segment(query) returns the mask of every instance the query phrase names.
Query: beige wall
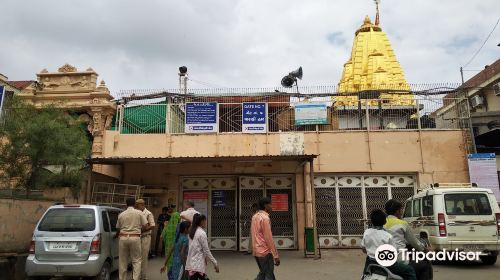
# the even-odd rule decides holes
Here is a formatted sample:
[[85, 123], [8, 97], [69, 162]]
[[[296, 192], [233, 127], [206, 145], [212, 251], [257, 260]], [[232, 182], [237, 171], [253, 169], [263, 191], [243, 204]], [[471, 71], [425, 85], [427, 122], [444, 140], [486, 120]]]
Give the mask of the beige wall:
[[[420, 131], [356, 131], [350, 132], [294, 133], [302, 137], [289, 137], [285, 140], [282, 134], [257, 135], [235, 134], [179, 135], [153, 134], [120, 135], [114, 131], [106, 131], [103, 152], [103, 157], [206, 157], [229, 156], [266, 156], [290, 154], [290, 150], [296, 154], [316, 154], [315, 172], [390, 172], [411, 172], [419, 174], [419, 183], [424, 184], [435, 182], [468, 182], [467, 164], [462, 131], [456, 130]], [[224, 166], [213, 171], [211, 168], [205, 169], [203, 162], [188, 171], [193, 172], [227, 174], [256, 168], [238, 165], [234, 169]], [[153, 173], [152, 163], [143, 171]], [[139, 179], [130, 178], [134, 184], [140, 184]]]
[[[181, 176], [212, 175], [223, 176], [289, 174], [295, 178], [297, 240], [299, 248], [303, 248], [304, 227], [312, 225], [313, 210], [308, 165], [304, 175], [304, 167], [300, 161], [268, 161], [260, 162], [217, 160], [217, 157], [246, 156], [257, 156], [261, 157], [287, 155], [319, 155], [314, 161], [314, 171], [316, 175], [323, 173], [411, 173], [416, 175], [420, 185], [438, 182], [469, 182], [462, 130], [434, 130], [432, 131], [354, 131], [295, 133], [276, 133], [265, 135], [227, 134], [185, 135], [149, 134], [121, 135], [113, 131], [106, 131], [104, 138], [103, 157], [145, 158], [138, 163], [125, 163], [123, 169], [123, 183], [145, 185], [147, 193], [159, 199], [159, 205], [151, 209], [156, 217], [166, 203], [168, 191], [177, 191], [178, 199], [177, 204], [181, 203], [179, 189]], [[148, 158], [164, 157], [183, 158], [173, 163], [160, 163], [148, 162]], [[211, 161], [196, 162], [186, 157], [211, 157]]]
[[48, 188], [43, 190], [43, 197], [50, 200], [68, 203], [83, 203], [84, 201], [84, 193], [85, 189], [84, 188], [85, 184], [82, 183], [82, 187], [79, 194], [77, 194], [77, 197], [74, 197], [73, 193], [71, 189], [66, 187], [62, 188]]
[[35, 226], [38, 221], [47, 208], [54, 204], [54, 202], [46, 201], [24, 200], [4, 199], [0, 199], [0, 253], [25, 253], [28, 251]]

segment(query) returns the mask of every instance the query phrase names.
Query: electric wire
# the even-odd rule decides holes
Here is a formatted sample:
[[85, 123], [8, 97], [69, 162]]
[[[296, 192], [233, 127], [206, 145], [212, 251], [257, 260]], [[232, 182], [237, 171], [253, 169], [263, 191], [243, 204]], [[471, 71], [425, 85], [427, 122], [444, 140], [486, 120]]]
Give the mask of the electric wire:
[[213, 83], [201, 81], [193, 79], [190, 77], [188, 77], [188, 80], [202, 85], [214, 88], [226, 88], [228, 87], [218, 85]]
[[488, 35], [483, 43], [480, 47], [467, 63], [462, 67], [465, 68], [475, 59], [475, 58], [481, 51], [493, 33], [498, 25], [500, 21], [500, 18], [497, 19], [496, 23], [491, 31]]

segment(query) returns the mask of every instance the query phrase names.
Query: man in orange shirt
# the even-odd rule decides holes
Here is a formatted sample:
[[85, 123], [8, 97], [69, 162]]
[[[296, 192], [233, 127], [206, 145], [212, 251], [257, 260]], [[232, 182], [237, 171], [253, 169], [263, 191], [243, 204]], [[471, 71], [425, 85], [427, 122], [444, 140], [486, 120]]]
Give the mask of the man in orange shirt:
[[259, 269], [259, 273], [256, 280], [275, 280], [274, 271], [274, 265], [279, 266], [280, 262], [279, 256], [274, 243], [271, 228], [271, 224], [269, 214], [272, 210], [270, 198], [265, 197], [259, 200], [259, 211], [252, 217], [251, 230], [253, 255], [257, 262]]

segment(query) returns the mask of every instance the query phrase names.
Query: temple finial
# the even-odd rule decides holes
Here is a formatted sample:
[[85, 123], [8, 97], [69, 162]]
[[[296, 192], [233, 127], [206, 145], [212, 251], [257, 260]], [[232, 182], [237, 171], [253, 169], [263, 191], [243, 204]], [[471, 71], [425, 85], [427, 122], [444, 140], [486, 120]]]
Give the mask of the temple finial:
[[376, 12], [375, 25], [378, 26], [380, 22], [379, 13], [379, 4], [380, 0], [374, 0], [376, 5]]

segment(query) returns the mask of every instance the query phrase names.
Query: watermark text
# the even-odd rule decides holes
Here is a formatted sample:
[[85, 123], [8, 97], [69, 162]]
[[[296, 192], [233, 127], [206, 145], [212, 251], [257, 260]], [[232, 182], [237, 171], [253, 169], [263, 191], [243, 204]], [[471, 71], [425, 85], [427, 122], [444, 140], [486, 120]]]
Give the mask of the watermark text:
[[459, 249], [449, 250], [444, 249], [441, 251], [428, 251], [428, 252], [404, 249], [397, 250], [395, 247], [389, 244], [385, 244], [378, 247], [375, 254], [375, 258], [378, 264], [386, 267], [394, 265], [399, 260], [404, 262], [411, 261], [418, 263], [422, 261], [478, 261], [481, 254], [481, 252], [465, 251], [460, 251]]

